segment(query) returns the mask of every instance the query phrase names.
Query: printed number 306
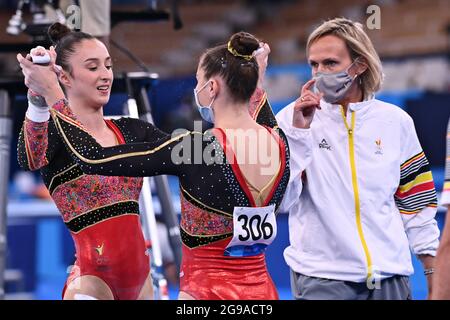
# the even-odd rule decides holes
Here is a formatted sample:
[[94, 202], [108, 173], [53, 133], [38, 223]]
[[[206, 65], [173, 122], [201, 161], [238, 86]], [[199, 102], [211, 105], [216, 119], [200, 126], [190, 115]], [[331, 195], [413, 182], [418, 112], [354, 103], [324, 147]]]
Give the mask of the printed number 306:
[[269, 239], [273, 233], [273, 227], [270, 223], [266, 221], [268, 214], [266, 214], [261, 222], [261, 216], [257, 215], [253, 216], [250, 218], [245, 215], [240, 215], [237, 219], [237, 221], [242, 222], [242, 229], [247, 233], [244, 235], [239, 235], [238, 237], [240, 241], [246, 241], [250, 239], [254, 241], [260, 240], [262, 238], [265, 240]]

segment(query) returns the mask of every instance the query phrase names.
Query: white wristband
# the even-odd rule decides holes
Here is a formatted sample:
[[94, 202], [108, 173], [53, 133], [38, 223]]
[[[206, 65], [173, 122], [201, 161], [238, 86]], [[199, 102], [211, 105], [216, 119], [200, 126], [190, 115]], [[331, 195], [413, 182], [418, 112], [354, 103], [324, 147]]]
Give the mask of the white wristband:
[[50, 116], [49, 107], [38, 107], [34, 105], [29, 101], [28, 102], [28, 108], [26, 113], [26, 117], [30, 120], [34, 122], [45, 122], [49, 120]]

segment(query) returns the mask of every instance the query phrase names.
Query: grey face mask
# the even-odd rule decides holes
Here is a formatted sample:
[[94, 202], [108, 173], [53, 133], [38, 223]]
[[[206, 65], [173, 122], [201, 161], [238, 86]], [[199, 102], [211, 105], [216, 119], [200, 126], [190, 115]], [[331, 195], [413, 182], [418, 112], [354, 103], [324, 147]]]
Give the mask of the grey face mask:
[[329, 73], [317, 72], [314, 78], [316, 81], [314, 87], [314, 92], [316, 93], [320, 92], [323, 93], [323, 98], [326, 102], [334, 104], [340, 101], [344, 98], [354, 81], [357, 76], [351, 77], [348, 73], [348, 71], [358, 59], [355, 60], [348, 68], [343, 71], [334, 73]]

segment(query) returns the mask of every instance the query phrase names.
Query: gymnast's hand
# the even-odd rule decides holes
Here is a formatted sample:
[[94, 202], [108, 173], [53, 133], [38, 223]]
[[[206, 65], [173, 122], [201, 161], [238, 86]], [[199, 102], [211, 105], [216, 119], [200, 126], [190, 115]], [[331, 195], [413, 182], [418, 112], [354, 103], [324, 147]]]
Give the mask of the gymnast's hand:
[[268, 57], [271, 51], [269, 46], [267, 43], [261, 42], [260, 41], [260, 45], [259, 49], [258, 49], [253, 52], [253, 55], [258, 63], [259, 73], [257, 88], [262, 88], [263, 83], [267, 66], [268, 64]]
[[[25, 85], [35, 93], [45, 97], [46, 98], [60, 92], [61, 88], [58, 82], [58, 78], [57, 74], [61, 68], [55, 65], [56, 57], [56, 52], [52, 46], [47, 52], [50, 56], [50, 63], [46, 65], [42, 65], [34, 64], [31, 59], [31, 55], [29, 53], [25, 58], [21, 54], [17, 54], [17, 58], [25, 78], [24, 81]], [[31, 53], [35, 55], [45, 55], [45, 49], [41, 47], [32, 49]]]

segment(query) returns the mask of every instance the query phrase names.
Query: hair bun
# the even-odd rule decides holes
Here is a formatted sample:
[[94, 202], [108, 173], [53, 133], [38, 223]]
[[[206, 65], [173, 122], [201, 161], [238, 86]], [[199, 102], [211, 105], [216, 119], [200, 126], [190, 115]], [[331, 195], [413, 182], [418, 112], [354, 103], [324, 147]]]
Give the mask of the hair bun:
[[230, 53], [232, 51], [232, 53], [236, 52], [238, 56], [251, 56], [253, 52], [259, 48], [259, 42], [260, 42], [257, 38], [250, 34], [246, 32], [241, 31], [232, 35], [229, 41], [229, 47], [231, 47]]
[[56, 44], [65, 36], [72, 32], [67, 26], [58, 22], [56, 22], [49, 27], [48, 31], [48, 35], [52, 43]]

